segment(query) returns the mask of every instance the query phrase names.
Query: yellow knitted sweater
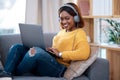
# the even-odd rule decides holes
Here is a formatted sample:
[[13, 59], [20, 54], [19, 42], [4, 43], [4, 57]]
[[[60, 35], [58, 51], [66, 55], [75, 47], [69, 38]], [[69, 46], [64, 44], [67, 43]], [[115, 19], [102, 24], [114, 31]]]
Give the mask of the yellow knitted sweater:
[[53, 47], [59, 50], [62, 54], [62, 58], [56, 58], [58, 61], [59, 62], [62, 64], [66, 65], [64, 66], [69, 66], [71, 61], [80, 60], [85, 60], [89, 57], [90, 53], [90, 48], [89, 44], [87, 40], [86, 34], [85, 34], [84, 30], [83, 30], [79, 28], [80, 29], [73, 30], [75, 31], [68, 32], [67, 33], [65, 29], [64, 29], [59, 32], [53, 39], [53, 43], [52, 47]]

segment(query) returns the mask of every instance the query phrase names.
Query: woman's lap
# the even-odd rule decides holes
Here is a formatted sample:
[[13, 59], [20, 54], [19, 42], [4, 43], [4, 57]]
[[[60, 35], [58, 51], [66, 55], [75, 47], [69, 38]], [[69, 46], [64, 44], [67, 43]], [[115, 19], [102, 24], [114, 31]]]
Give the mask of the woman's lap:
[[60, 77], [61, 76], [63, 71], [65, 71], [63, 70], [67, 68], [63, 65], [57, 62], [55, 58], [49, 54], [49, 53], [42, 49], [37, 47], [35, 47], [36, 51], [35, 55], [31, 57], [29, 54], [29, 53], [28, 51], [19, 65], [17, 71], [19, 74], [28, 73], [29, 72], [33, 72], [33, 70], [35, 74], [41, 76], [47, 76]]

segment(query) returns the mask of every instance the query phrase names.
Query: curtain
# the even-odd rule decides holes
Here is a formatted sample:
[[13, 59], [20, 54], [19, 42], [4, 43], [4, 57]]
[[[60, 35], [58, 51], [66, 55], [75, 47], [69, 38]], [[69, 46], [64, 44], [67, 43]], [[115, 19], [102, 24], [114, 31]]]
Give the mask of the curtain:
[[52, 33], [56, 32], [55, 33], [59, 31], [60, 29], [59, 21], [58, 10], [62, 4], [63, 5], [65, 3], [69, 2], [73, 2], [73, 1], [75, 2], [76, 0], [25, 0], [27, 1], [26, 6], [26, 18], [25, 23], [32, 24], [38, 24], [42, 25], [43, 29], [43, 32], [46, 33]]
[[42, 0], [42, 21], [43, 29], [45, 33], [49, 33], [50, 31], [50, 33], [57, 32], [60, 30], [59, 20], [58, 11], [59, 7], [63, 4], [67, 2], [70, 2], [70, 0]]

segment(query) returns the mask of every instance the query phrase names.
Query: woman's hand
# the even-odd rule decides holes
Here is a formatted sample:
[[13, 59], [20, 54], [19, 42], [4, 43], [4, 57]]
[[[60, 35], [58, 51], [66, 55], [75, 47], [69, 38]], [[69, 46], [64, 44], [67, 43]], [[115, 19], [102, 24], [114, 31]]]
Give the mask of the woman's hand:
[[60, 53], [56, 48], [55, 48], [50, 47], [46, 48], [46, 50], [57, 56], [59, 56], [59, 52]]

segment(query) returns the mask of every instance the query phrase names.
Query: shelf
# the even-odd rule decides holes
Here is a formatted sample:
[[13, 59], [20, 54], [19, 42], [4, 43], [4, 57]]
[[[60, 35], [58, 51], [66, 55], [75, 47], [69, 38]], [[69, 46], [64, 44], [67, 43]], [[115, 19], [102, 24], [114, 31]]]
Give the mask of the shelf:
[[119, 15], [120, 17], [120, 0], [112, 0], [113, 6], [113, 15], [117, 15], [118, 16]]
[[93, 16], [93, 18], [112, 18], [114, 16]]
[[94, 35], [93, 37], [94, 33], [94, 26], [93, 28], [94, 24], [94, 19], [93, 18], [89, 18], [88, 20], [88, 18], [84, 18], [85, 26], [84, 28], [83, 26], [83, 30], [86, 32], [87, 36], [91, 37], [90, 38], [90, 41], [93, 42], [94, 42]]
[[113, 50], [118, 51], [120, 51], [120, 45], [114, 44], [100, 44], [99, 46], [102, 48]]
[[85, 16], [85, 18], [108, 18], [117, 17], [115, 16], [120, 17], [120, 4], [119, 6], [120, 0], [77, 0], [78, 7], [80, 8], [82, 16]]
[[92, 16], [83, 16], [84, 19], [87, 18], [85, 19], [89, 18], [87, 19], [91, 18], [95, 18]]
[[83, 16], [84, 19], [89, 18], [87, 19], [92, 18], [94, 19], [95, 18], [109, 18], [120, 17], [120, 16], [113, 16], [115, 17], [111, 16]]
[[[91, 42], [95, 43], [94, 42], [94, 19], [97, 18], [120, 18], [120, 4], [119, 6], [120, 0], [77, 0], [78, 7], [80, 8], [81, 12], [82, 15], [85, 22], [85, 27], [83, 28], [86, 32], [89, 37], [90, 35]], [[96, 11], [96, 15], [95, 13]]]
[[120, 18], [120, 0], [76, 0], [78, 1], [77, 3], [81, 11], [81, 13], [84, 19], [85, 23], [85, 27], [83, 28], [85, 31], [87, 35], [88, 36], [89, 36], [91, 41], [90, 46], [102, 48], [105, 48], [106, 49], [107, 57], [108, 61], [109, 59], [110, 67], [110, 80], [119, 80], [120, 78], [120, 68], [119, 70], [120, 66], [120, 46], [111, 44], [112, 45], [108, 44], [96, 44], [94, 40], [96, 40], [93, 38], [96, 38], [94, 34], [94, 29], [96, 29], [94, 25], [95, 25], [94, 20], [96, 18]]
[[88, 43], [92, 46], [100, 47], [99, 46], [101, 45], [97, 43]]
[[120, 15], [115, 15], [111, 18], [120, 18]]
[[90, 43], [91, 46], [94, 46], [107, 49], [118, 51], [120, 51], [120, 45], [114, 44], [110, 44], [104, 43], [100, 44], [96, 43]]

